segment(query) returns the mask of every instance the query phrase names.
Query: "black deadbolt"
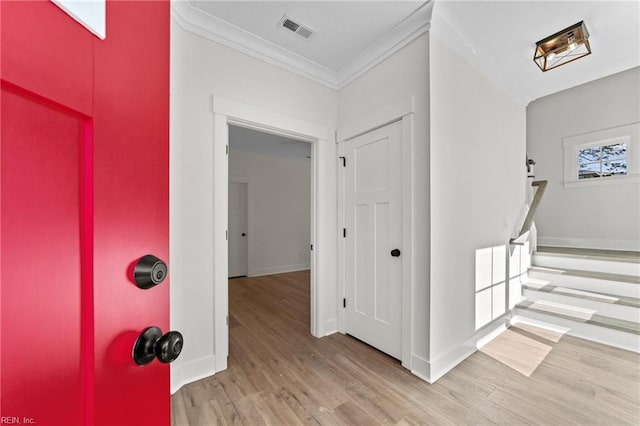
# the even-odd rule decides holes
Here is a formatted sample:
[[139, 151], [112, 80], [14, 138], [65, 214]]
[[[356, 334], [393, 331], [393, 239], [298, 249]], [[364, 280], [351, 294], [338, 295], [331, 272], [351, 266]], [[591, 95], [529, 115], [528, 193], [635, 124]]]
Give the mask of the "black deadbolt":
[[153, 255], [144, 255], [134, 267], [134, 280], [137, 286], [142, 289], [149, 289], [162, 282], [167, 277], [167, 266], [165, 262]]
[[398, 249], [393, 249], [391, 252], [391, 256], [395, 257], [399, 257], [401, 255], [401, 251]]
[[154, 326], [146, 329], [140, 334], [135, 343], [133, 351], [133, 358], [137, 365], [145, 365], [151, 363], [155, 357], [162, 363], [169, 363], [175, 360], [181, 353], [183, 346], [183, 338], [182, 334], [176, 331], [171, 331], [163, 335], [161, 329]]

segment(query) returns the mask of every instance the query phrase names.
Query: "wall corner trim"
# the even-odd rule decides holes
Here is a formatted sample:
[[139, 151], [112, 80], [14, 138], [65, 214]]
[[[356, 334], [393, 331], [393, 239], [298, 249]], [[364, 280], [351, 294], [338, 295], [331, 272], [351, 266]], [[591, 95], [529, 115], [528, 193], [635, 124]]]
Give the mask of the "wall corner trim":
[[184, 386], [190, 383], [212, 376], [216, 373], [216, 359], [215, 355], [209, 356], [189, 361], [179, 364], [171, 364], [171, 386], [170, 391], [172, 395], [174, 394]]
[[334, 334], [338, 332], [337, 323], [337, 318], [332, 318], [334, 319], [329, 319], [325, 320], [324, 330], [322, 331], [322, 335], [324, 336], [328, 336], [332, 334]]
[[429, 383], [433, 383], [430, 380], [430, 374], [431, 366], [428, 360], [424, 358], [414, 354], [412, 354], [411, 359], [411, 367], [410, 369], [413, 374], [423, 380]]

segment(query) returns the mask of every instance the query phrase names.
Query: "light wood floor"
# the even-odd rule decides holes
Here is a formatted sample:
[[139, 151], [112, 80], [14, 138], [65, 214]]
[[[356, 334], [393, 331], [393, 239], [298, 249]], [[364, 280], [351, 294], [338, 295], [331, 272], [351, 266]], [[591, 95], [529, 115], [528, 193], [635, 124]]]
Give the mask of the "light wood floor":
[[562, 425], [569, 424], [636, 425], [640, 423], [640, 359], [637, 354], [525, 326], [513, 327], [432, 385], [420, 380], [401, 367], [399, 362], [348, 336], [336, 334], [318, 340], [309, 335], [309, 295], [308, 272], [299, 272], [262, 277], [230, 280], [230, 353], [228, 370], [184, 387], [172, 397], [173, 426], [190, 425], [243, 424], [247, 425], [340, 424], [374, 425], [379, 424], [415, 425], [420, 424], [531, 424]]

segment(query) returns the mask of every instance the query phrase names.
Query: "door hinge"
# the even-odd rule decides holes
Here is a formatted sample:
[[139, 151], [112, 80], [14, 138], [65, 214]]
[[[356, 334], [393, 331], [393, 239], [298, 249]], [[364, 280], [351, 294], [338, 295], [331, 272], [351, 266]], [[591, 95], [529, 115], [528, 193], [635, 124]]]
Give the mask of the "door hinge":
[[346, 238], [347, 234], [346, 228], [343, 228], [343, 238]]
[[225, 239], [228, 240], [228, 230], [226, 230], [225, 233]]
[[313, 251], [313, 247], [314, 247], [312, 243], [310, 246], [310, 250]]
[[343, 298], [343, 308], [346, 308], [346, 298]]
[[228, 327], [229, 324], [229, 317], [227, 314], [226, 319], [226, 323]]
[[342, 156], [340, 156], [339, 159], [341, 159], [343, 164], [343, 167], [346, 167], [346, 157]]
[[226, 153], [228, 156], [229, 152], [229, 145], [226, 145]]

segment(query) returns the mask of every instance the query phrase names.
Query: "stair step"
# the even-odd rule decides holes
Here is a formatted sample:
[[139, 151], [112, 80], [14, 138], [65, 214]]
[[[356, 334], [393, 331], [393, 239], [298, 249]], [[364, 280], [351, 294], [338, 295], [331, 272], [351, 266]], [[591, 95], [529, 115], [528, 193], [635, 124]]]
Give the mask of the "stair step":
[[629, 297], [610, 294], [601, 292], [587, 291], [553, 285], [546, 281], [542, 280], [530, 279], [522, 283], [523, 290], [528, 290], [555, 294], [563, 296], [589, 300], [602, 303], [613, 304], [637, 308], [640, 308], [640, 298]]
[[524, 309], [516, 309], [513, 311], [512, 324], [520, 323], [529, 324], [549, 329], [561, 334], [566, 334], [592, 341], [640, 353], [640, 336], [636, 334], [567, 319], [546, 313]]
[[635, 276], [640, 276], [640, 253], [634, 252], [612, 251], [585, 249], [562, 248], [546, 247], [538, 247], [537, 251], [533, 253], [532, 259], [532, 263], [537, 266], [551, 268], [581, 270]]
[[545, 281], [549, 284], [580, 290], [599, 293], [636, 298], [640, 298], [640, 277], [628, 275], [606, 273], [600, 272], [590, 272], [577, 270], [550, 268], [535, 266], [528, 269], [528, 278]]
[[613, 318], [597, 314], [594, 310], [563, 304], [541, 300], [535, 301], [530, 301], [526, 300], [516, 305], [517, 309], [527, 312], [529, 311], [560, 318], [615, 330], [633, 334], [640, 336], [640, 323], [636, 322]]
[[640, 276], [610, 273], [568, 269], [550, 268], [537, 266], [533, 266], [528, 270], [531, 272], [541, 272], [551, 274], [571, 276], [585, 278], [589, 278], [596, 279], [629, 283], [634, 284], [640, 284]]
[[634, 251], [608, 250], [578, 248], [566, 247], [538, 246], [535, 253], [541, 255], [548, 255], [579, 258], [620, 262], [635, 263], [640, 263], [640, 252]]

